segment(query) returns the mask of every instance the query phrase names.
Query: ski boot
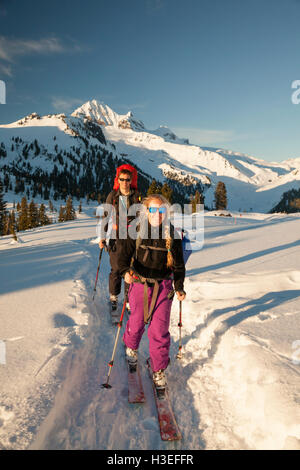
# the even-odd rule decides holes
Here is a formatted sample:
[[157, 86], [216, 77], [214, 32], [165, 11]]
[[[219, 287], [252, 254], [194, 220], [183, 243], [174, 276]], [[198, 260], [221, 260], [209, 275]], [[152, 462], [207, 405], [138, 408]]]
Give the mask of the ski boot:
[[135, 372], [137, 368], [138, 360], [138, 351], [136, 350], [134, 350], [128, 347], [124, 347], [127, 349], [125, 349], [126, 359], [128, 363], [130, 372]]
[[111, 306], [111, 310], [114, 311], [117, 309], [118, 297], [116, 295], [110, 294], [110, 300]]
[[155, 372], [153, 372], [153, 377], [152, 375], [153, 380], [157, 393], [158, 398], [160, 398], [164, 396], [167, 383], [166, 380], [165, 371], [162, 369]]

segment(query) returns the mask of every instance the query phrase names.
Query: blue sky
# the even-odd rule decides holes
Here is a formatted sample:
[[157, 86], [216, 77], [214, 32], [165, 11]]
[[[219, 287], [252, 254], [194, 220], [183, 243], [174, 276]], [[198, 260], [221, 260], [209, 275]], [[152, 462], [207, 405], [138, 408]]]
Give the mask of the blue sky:
[[205, 146], [220, 147], [249, 154], [270, 161], [279, 161], [293, 157], [300, 157], [300, 140], [299, 136], [300, 106], [292, 103], [292, 82], [300, 79], [300, 0], [184, 0], [109, 0], [38, 1], [0, 0], [0, 79], [6, 82], [6, 104], [0, 104], [0, 123], [11, 122], [33, 112], [44, 114], [71, 111], [89, 99], [101, 100], [121, 114], [131, 110], [150, 130], [166, 124], [181, 137], [188, 137], [190, 142]]

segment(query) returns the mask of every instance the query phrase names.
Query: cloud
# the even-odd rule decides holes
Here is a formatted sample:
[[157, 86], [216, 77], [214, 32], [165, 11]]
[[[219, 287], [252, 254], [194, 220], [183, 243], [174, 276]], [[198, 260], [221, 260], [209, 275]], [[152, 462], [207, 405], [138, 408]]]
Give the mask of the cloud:
[[62, 97], [52, 97], [51, 103], [54, 109], [59, 112], [68, 112], [72, 111], [77, 107], [81, 105], [84, 101], [80, 99], [76, 98]]
[[122, 110], [126, 110], [126, 112], [134, 110], [144, 110], [149, 106], [149, 102], [148, 101], [144, 101], [144, 102], [128, 104], [119, 104], [117, 107]]
[[32, 54], [41, 54], [62, 53], [67, 51], [69, 47], [67, 47], [61, 43], [60, 39], [55, 37], [43, 38], [38, 40], [22, 39], [16, 39], [8, 38], [4, 36], [0, 36], [0, 59], [10, 62], [13, 62], [15, 57], [27, 55]]
[[5, 64], [1, 64], [1, 61], [0, 63], [0, 75], [3, 76], [11, 77], [13, 76], [12, 69], [11, 65]]
[[37, 40], [29, 39], [12, 38], [0, 35], [0, 72], [11, 77], [13, 74], [11, 64], [15, 64], [18, 57], [29, 55], [36, 55], [59, 54], [76, 52], [75, 53], [82, 51], [82, 47], [71, 40], [68, 42], [63, 43], [60, 39], [54, 36], [43, 38]]
[[147, 7], [148, 11], [155, 12], [161, 10], [164, 6], [165, 3], [164, 0], [147, 0]]
[[222, 145], [226, 143], [246, 138], [246, 135], [238, 135], [235, 131], [231, 130], [206, 129], [196, 128], [185, 128], [181, 127], [177, 128], [171, 127], [178, 137], [187, 138], [189, 139], [190, 143], [200, 145]]

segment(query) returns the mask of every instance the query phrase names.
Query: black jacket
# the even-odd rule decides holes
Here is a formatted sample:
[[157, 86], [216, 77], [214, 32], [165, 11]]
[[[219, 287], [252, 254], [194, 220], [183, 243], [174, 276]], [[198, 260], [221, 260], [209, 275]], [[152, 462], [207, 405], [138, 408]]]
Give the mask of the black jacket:
[[[121, 194], [119, 189], [117, 190], [112, 190], [108, 195], [106, 201], [107, 204], [111, 204], [115, 209], [116, 213], [116, 219], [114, 222], [119, 228], [119, 198]], [[138, 191], [134, 189], [131, 189], [127, 199], [127, 212], [129, 208], [129, 207], [134, 204], [140, 203], [141, 199], [140, 195]], [[127, 217], [127, 223], [129, 224], [130, 222], [134, 217]], [[106, 224], [103, 231], [107, 232], [108, 226], [108, 224]], [[118, 228], [116, 231], [116, 237], [118, 240]]]
[[[119, 271], [123, 277], [132, 266], [133, 271], [143, 277], [157, 279], [168, 279], [173, 273], [174, 283], [174, 287], [176, 291], [182, 291], [185, 277], [185, 267], [183, 255], [182, 241], [178, 238], [174, 238], [174, 227], [171, 225], [171, 234], [172, 238], [171, 251], [173, 258], [173, 265], [172, 269], [167, 268], [167, 251], [152, 250], [152, 249], [147, 250], [145, 247], [150, 246], [157, 248], [166, 248], [166, 241], [160, 233], [158, 239], [151, 239], [150, 237], [146, 239], [142, 239], [136, 253], [137, 241], [129, 237], [125, 240], [120, 240], [122, 247], [118, 260], [119, 266]], [[133, 265], [130, 264], [133, 258]]]

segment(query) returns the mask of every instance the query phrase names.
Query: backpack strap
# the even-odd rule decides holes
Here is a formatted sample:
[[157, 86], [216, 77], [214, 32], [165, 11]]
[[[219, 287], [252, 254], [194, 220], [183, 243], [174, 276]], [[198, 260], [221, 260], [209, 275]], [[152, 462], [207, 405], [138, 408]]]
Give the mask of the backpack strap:
[[138, 250], [141, 245], [142, 241], [140, 234], [139, 232], [137, 239], [136, 240], [135, 254], [135, 258], [137, 258], [137, 254]]
[[135, 205], [136, 203], [140, 203], [141, 201], [141, 196], [138, 190], [136, 188], [134, 191], [133, 197]]
[[[162, 280], [156, 279], [145, 278], [138, 275], [135, 282], [140, 282], [144, 284], [144, 303], [143, 301], [144, 309], [144, 323], [147, 324], [150, 322], [156, 302], [158, 296], [159, 288], [160, 284]], [[143, 261], [145, 261], [149, 253], [149, 250], [168, 251], [167, 248], [163, 248], [147, 246], [142, 244], [142, 240], [139, 234], [136, 240], [136, 245], [135, 256], [137, 259], [137, 252], [140, 247], [146, 249], [145, 256], [144, 254]], [[151, 299], [150, 310], [148, 303], [148, 287], [150, 287], [150, 283], [152, 287], [153, 285], [153, 290]], [[131, 266], [132, 266], [134, 261], [134, 257], [132, 257]]]
[[147, 280], [144, 283], [144, 324], [148, 324], [150, 322], [156, 302], [158, 296], [159, 288], [160, 284], [158, 280], [155, 280], [151, 299], [150, 309], [149, 310], [148, 301], [148, 288], [149, 286]]
[[[144, 286], [144, 297], [143, 301], [144, 317], [144, 324], [148, 324], [152, 318], [153, 310], [154, 310], [159, 291], [159, 287], [163, 279], [159, 279], [145, 278], [141, 276], [136, 273], [131, 273], [133, 274], [134, 282], [142, 283]], [[153, 290], [151, 300], [150, 308], [149, 310], [148, 297], [148, 288], [153, 286]]]
[[143, 262], [145, 262], [149, 254], [149, 251], [154, 250], [163, 252], [167, 252], [168, 250], [167, 248], [159, 247], [146, 246], [146, 245], [141, 244], [138, 246], [144, 249], [145, 249], [145, 253], [143, 258]]

